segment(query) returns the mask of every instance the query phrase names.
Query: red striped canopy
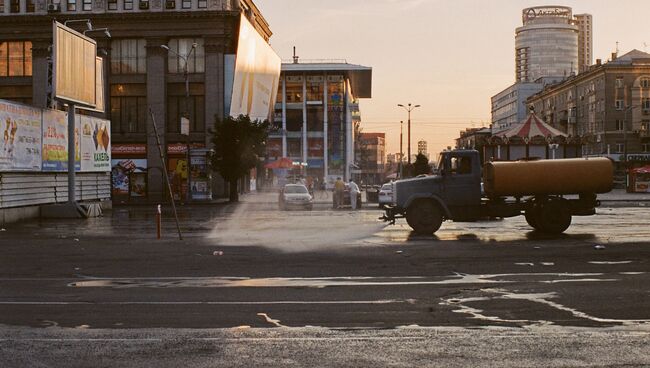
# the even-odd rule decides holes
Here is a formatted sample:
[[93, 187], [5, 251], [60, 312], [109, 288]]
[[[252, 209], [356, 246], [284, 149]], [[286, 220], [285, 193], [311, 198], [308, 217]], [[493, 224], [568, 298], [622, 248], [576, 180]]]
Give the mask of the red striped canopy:
[[544, 122], [534, 114], [529, 114], [527, 118], [523, 122], [516, 125], [503, 133], [503, 136], [508, 137], [513, 137], [518, 136], [524, 138], [528, 137], [529, 138], [537, 136], [549, 137], [566, 136], [566, 134]]

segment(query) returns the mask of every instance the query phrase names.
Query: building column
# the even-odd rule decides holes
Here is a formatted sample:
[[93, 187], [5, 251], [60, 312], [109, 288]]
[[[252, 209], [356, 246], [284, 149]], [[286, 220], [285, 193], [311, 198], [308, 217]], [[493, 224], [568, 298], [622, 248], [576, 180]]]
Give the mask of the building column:
[[327, 75], [325, 72], [324, 79], [324, 91], [323, 95], [324, 99], [323, 104], [323, 109], [324, 113], [323, 120], [323, 152], [324, 178], [325, 182], [329, 174], [328, 165], [328, 154], [329, 149], [328, 144], [328, 101], [329, 103], [328, 86]]
[[[147, 55], [146, 59], [147, 75], [146, 73], [147, 92], [147, 104], [153, 113], [163, 153], [166, 160], [166, 141], [165, 137], [166, 127], [166, 86], [167, 64], [167, 52], [159, 45], [166, 45], [167, 40], [163, 38], [150, 38], [146, 40]], [[161, 162], [153, 125], [151, 115], [148, 111], [147, 116], [147, 160], [148, 168], [147, 172], [148, 180], [147, 184], [149, 200], [158, 200], [165, 199], [166, 185], [164, 169], [166, 163]]]
[[47, 96], [51, 86], [48, 86], [48, 59], [51, 54], [49, 48], [51, 41], [32, 41], [32, 105], [39, 108], [48, 108], [47, 103]]
[[282, 92], [283, 96], [282, 101], [282, 157], [288, 157], [287, 150], [287, 121], [286, 117], [287, 113], [286, 96], [286, 76], [282, 76]]
[[345, 180], [351, 180], [350, 169], [350, 165], [354, 162], [353, 135], [352, 122], [352, 118], [349, 104], [351, 99], [349, 82], [346, 80], [344, 87], [345, 92], [344, 95], [345, 117], [344, 119], [345, 129], [345, 140], [346, 144], [345, 151], [345, 167], [344, 171], [345, 175]]
[[226, 38], [216, 37], [204, 38], [205, 58], [205, 70], [204, 74], [205, 96], [205, 140], [206, 148], [210, 146], [210, 131], [214, 126], [215, 118], [222, 118], [225, 116], [224, 105], [225, 94], [224, 87], [224, 57], [226, 45]]
[[[303, 100], [302, 113], [303, 117], [302, 136], [302, 162], [305, 163], [307, 162], [307, 151], [308, 153], [307, 140], [307, 93], [306, 82], [307, 76], [303, 74], [303, 90], [302, 88], [303, 95]], [[301, 174], [302, 172], [302, 165], [301, 167]]]

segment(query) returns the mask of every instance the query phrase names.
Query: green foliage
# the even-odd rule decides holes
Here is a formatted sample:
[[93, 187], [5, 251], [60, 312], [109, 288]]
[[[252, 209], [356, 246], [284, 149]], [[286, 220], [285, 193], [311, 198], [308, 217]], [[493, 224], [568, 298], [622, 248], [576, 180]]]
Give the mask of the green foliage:
[[221, 119], [217, 118], [215, 122], [211, 140], [214, 146], [215, 153], [212, 159], [212, 164], [214, 169], [219, 172], [222, 177], [231, 184], [231, 201], [233, 198], [233, 184], [240, 178], [247, 174], [252, 168], [256, 167], [259, 157], [264, 155], [269, 126], [268, 120], [263, 122], [257, 120], [252, 122], [249, 116], [240, 115], [236, 118], [228, 117]]

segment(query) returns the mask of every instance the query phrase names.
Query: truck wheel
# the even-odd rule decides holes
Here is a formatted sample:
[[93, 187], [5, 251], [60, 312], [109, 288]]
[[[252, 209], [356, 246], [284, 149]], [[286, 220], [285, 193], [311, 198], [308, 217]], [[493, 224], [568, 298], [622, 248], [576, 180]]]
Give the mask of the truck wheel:
[[417, 201], [409, 206], [406, 212], [406, 219], [408, 224], [416, 233], [427, 234], [432, 234], [440, 228], [443, 220], [442, 214], [438, 206], [429, 201]]
[[565, 204], [560, 201], [552, 201], [543, 204], [539, 210], [536, 220], [539, 230], [546, 233], [553, 234], [558, 234], [562, 233], [570, 226], [572, 218]]
[[525, 212], [525, 219], [529, 226], [536, 230], [539, 230], [538, 220], [539, 214], [537, 210], [535, 209], [530, 209]]

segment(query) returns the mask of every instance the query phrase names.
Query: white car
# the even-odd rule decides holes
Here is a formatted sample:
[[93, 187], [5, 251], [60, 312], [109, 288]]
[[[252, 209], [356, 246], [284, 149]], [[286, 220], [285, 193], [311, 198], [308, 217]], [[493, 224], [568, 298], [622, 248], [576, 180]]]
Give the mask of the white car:
[[378, 194], [378, 203], [380, 208], [384, 208], [385, 205], [390, 205], [392, 202], [392, 198], [393, 194], [392, 189], [392, 185], [391, 183], [387, 183], [382, 185]]
[[296, 208], [312, 210], [313, 206], [313, 198], [304, 184], [286, 184], [280, 192], [279, 197], [279, 209], [283, 210], [291, 208]]

